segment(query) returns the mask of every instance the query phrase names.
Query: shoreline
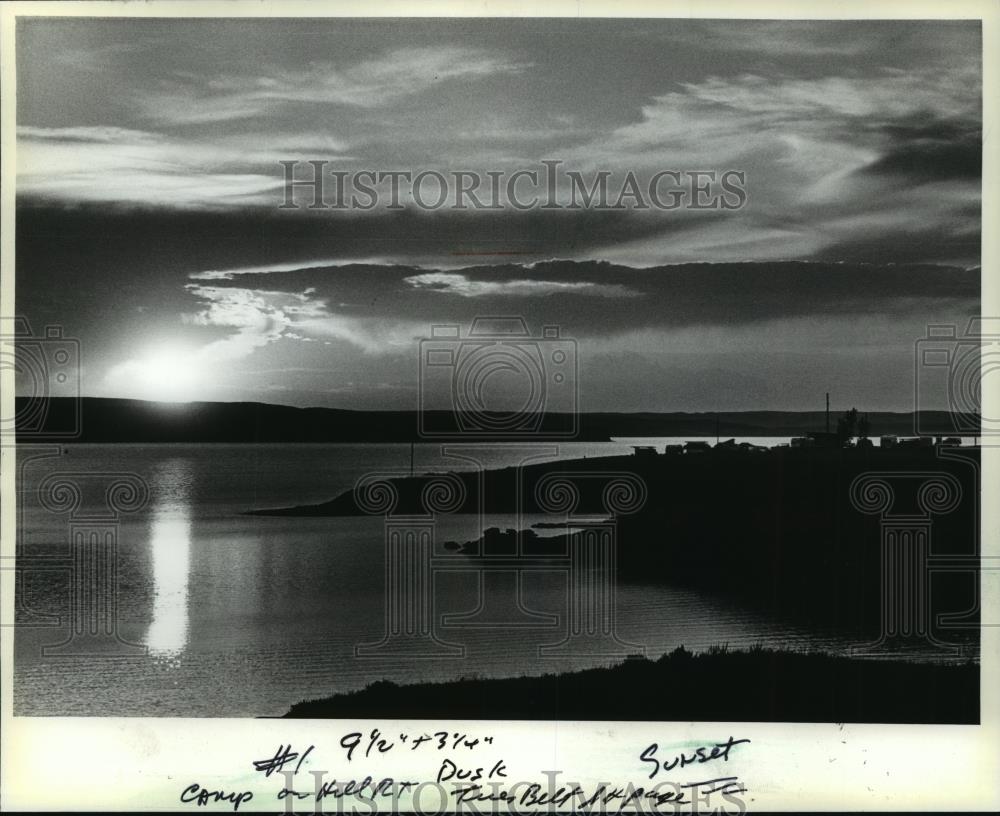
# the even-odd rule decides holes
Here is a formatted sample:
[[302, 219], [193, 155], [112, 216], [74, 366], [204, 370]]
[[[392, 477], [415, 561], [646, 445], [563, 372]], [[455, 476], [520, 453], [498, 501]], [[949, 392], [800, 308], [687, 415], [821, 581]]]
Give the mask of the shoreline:
[[[843, 631], [878, 631], [882, 596], [882, 516], [887, 512], [931, 520], [935, 556], [963, 556], [976, 535], [979, 451], [978, 447], [787, 448], [760, 451], [712, 448], [695, 453], [615, 456], [556, 461], [490, 470], [402, 476], [391, 473], [375, 477], [318, 504], [247, 511], [252, 516], [430, 518], [443, 513], [509, 516], [504, 528], [483, 529], [477, 541], [443, 542], [450, 556], [476, 566], [476, 558], [517, 555], [541, 560], [581, 545], [594, 522], [612, 530], [616, 574], [621, 581], [710, 588], [779, 618], [821, 621]], [[934, 613], [975, 609], [976, 585], [967, 571], [937, 575]], [[527, 515], [541, 515], [567, 525], [565, 531], [545, 538], [522, 522]], [[949, 501], [921, 505], [935, 489]], [[893, 484], [885, 493], [878, 487], [887, 477]], [[934, 632], [946, 641], [955, 632]]]
[[[399, 514], [423, 512], [421, 493], [432, 483], [460, 486], [465, 500], [443, 512], [527, 513], [557, 515], [530, 487], [539, 485], [543, 477], [555, 474], [580, 481], [579, 503], [571, 508], [576, 514], [614, 513], [605, 505], [598, 489], [582, 482], [593, 477], [637, 476], [650, 487], [674, 488], [672, 481], [689, 473], [704, 473], [718, 466], [748, 474], [760, 473], [776, 467], [804, 470], [814, 481], [822, 470], [827, 480], [846, 470], [860, 471], [873, 466], [890, 466], [904, 472], [940, 462], [939, 447], [930, 445], [923, 447], [880, 448], [786, 447], [746, 450], [716, 446], [697, 453], [658, 453], [654, 455], [618, 454], [587, 458], [557, 459], [536, 463], [480, 470], [454, 471], [443, 470], [409, 475], [388, 475], [356, 488], [374, 485], [391, 487], [398, 501], [390, 510]], [[357, 499], [359, 490], [347, 489], [324, 502], [244, 511], [246, 515], [267, 516], [346, 516], [381, 515], [383, 511]], [[943, 447], [966, 457], [977, 457], [979, 448], [972, 446]], [[524, 485], [516, 485], [512, 478], [516, 474], [523, 475]], [[644, 509], [657, 498], [651, 490]]]
[[979, 724], [980, 663], [970, 660], [959, 663], [919, 662], [903, 659], [861, 659], [815, 652], [797, 652], [757, 648], [737, 652], [720, 647], [693, 654], [682, 646], [657, 659], [630, 658], [614, 666], [557, 674], [503, 678], [469, 678], [437, 683], [398, 684], [379, 680], [364, 689], [294, 704], [283, 718], [503, 719], [508, 720], [687, 721], [822, 722]]

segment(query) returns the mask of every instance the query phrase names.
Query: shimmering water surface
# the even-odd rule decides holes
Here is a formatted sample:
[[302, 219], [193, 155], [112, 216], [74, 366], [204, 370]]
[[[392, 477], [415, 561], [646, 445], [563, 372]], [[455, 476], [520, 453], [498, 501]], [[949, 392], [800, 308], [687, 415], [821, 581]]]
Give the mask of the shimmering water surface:
[[[440, 639], [466, 647], [464, 655], [415, 660], [357, 657], [355, 646], [380, 640], [385, 628], [385, 525], [381, 517], [321, 518], [246, 516], [245, 510], [324, 501], [349, 488], [368, 471], [409, 471], [412, 451], [408, 445], [289, 445], [193, 446], [75, 445], [63, 450], [42, 447], [19, 449], [20, 542], [35, 566], [49, 556], [53, 568], [26, 570], [20, 592], [15, 647], [14, 706], [18, 715], [181, 716], [251, 716], [283, 714], [293, 703], [361, 687], [381, 677], [399, 682], [555, 672], [612, 662], [606, 657], [540, 657], [538, 647], [564, 637], [567, 602], [566, 576], [556, 570], [525, 573], [520, 591], [526, 614], [499, 627], [438, 626]], [[44, 478], [60, 472], [71, 480], [99, 482], [108, 472], [135, 474], [148, 485], [148, 503], [117, 521], [117, 624], [122, 640], [141, 646], [128, 655], [72, 656], [44, 653], [43, 646], [66, 640], [68, 581], [65, 565], [71, 525], [84, 525], [105, 510], [103, 493], [84, 490], [75, 515], [41, 506], [37, 488]], [[735, 648], [758, 642], [784, 648], [846, 649], [855, 638], [761, 617], [721, 597], [687, 588], [618, 585], [619, 638], [654, 657], [682, 644], [694, 650], [725, 643]], [[476, 609], [480, 590], [477, 572], [460, 570], [435, 576], [434, 615], [455, 615]], [[489, 526], [511, 527], [511, 517], [480, 518], [465, 515], [436, 518], [435, 541], [469, 540]], [[617, 442], [562, 444], [544, 457], [575, 458], [629, 453], [631, 439]], [[417, 445], [412, 454], [416, 472], [466, 469], [472, 464], [444, 456], [439, 446]], [[517, 464], [524, 450], [492, 448], [483, 455], [489, 467]]]

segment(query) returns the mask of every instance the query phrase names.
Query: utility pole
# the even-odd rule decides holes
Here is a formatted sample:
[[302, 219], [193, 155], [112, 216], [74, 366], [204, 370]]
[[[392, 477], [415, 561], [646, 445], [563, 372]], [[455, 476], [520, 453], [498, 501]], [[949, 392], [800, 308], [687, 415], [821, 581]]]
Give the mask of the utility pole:
[[830, 433], [830, 397], [829, 392], [826, 392], [826, 433]]

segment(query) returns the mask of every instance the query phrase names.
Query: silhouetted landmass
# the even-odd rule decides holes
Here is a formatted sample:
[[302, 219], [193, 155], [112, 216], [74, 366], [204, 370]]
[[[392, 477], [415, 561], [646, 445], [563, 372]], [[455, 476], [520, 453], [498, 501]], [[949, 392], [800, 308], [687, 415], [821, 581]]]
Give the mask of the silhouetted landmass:
[[555, 720], [746, 721], [979, 724], [980, 666], [971, 662], [955, 665], [855, 659], [837, 656], [756, 649], [734, 652], [715, 650], [695, 655], [681, 648], [657, 660], [631, 659], [617, 666], [556, 675], [502, 679], [464, 679], [450, 682], [401, 685], [381, 680], [359, 691], [295, 704], [285, 716], [293, 718], [367, 718]]
[[[851, 484], [865, 474], [890, 474], [891, 505], [885, 508], [896, 520], [926, 518], [930, 523], [930, 551], [936, 556], [968, 557], [977, 552], [978, 448], [930, 448], [776, 449], [754, 452], [720, 449], [682, 455], [618, 456], [543, 463], [491, 471], [391, 479], [383, 496], [393, 494], [390, 504], [363, 507], [364, 492], [347, 491], [325, 503], [255, 512], [262, 515], [345, 516], [386, 513], [407, 516], [426, 514], [425, 498], [438, 486], [462, 484], [451, 512], [507, 514], [515, 527], [520, 513], [549, 515], [553, 524], [586, 517], [616, 518], [618, 576], [635, 584], [672, 584], [706, 588], [740, 600], [766, 613], [801, 622], [812, 620], [871, 637], [878, 636], [882, 593], [882, 514], [862, 512]], [[950, 641], [963, 632], [974, 641], [978, 616], [978, 585], [973, 557], [967, 569], [934, 573], [932, 622], [938, 613], [965, 614], [966, 629], [939, 633]], [[526, 552], [542, 557], [568, 551], [577, 532], [540, 538], [532, 530], [488, 531], [479, 542], [453, 542], [448, 549], [458, 558], [515, 554], [518, 535]], [[642, 485], [646, 497], [636, 511], [619, 513], [608, 507], [605, 488], [615, 474], [629, 474]], [[920, 508], [923, 487], [933, 474], [944, 474], [955, 502], [937, 512]], [[576, 497], [573, 506], [555, 514], [539, 500], [553, 480], [569, 483]]]
[[[173, 403], [89, 397], [80, 399], [54, 398], [34, 403], [23, 397], [17, 397], [18, 436], [19, 440], [100, 443], [261, 443], [406, 442], [435, 441], [419, 434], [418, 414], [414, 411], [355, 411], [326, 408], [301, 408], [252, 402], [205, 402]], [[613, 437], [712, 436], [718, 432], [730, 436], [793, 436], [824, 427], [824, 412], [751, 411], [711, 413], [589, 413], [578, 416], [577, 434], [553, 436], [527, 431], [521, 436], [507, 433], [497, 437], [469, 433], [462, 440], [490, 439], [502, 441], [557, 439], [580, 441], [607, 441]], [[912, 434], [916, 424], [913, 413], [870, 412], [871, 434]], [[957, 421], [948, 411], [921, 411], [920, 428], [931, 433], [952, 434]], [[446, 428], [454, 425], [452, 412], [424, 412], [423, 427]], [[563, 429], [575, 427], [569, 416], [549, 414], [544, 428]]]

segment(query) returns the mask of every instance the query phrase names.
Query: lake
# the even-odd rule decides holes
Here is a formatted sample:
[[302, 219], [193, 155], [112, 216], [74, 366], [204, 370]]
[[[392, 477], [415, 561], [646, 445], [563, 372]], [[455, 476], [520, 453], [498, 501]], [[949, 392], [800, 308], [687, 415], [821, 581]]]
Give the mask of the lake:
[[[295, 702], [359, 688], [379, 678], [402, 682], [558, 672], [614, 662], [611, 657], [539, 657], [539, 646], [560, 641], [566, 628], [567, 578], [557, 570], [524, 572], [520, 588], [524, 617], [488, 627], [439, 626], [438, 637], [465, 647], [464, 655], [411, 660], [355, 656], [355, 646], [379, 641], [385, 630], [385, 535], [382, 517], [324, 518], [246, 516], [248, 510], [324, 501], [349, 488], [365, 473], [411, 469], [409, 445], [332, 445], [73, 445], [65, 449], [19, 446], [20, 541], [26, 557], [15, 638], [14, 710], [17, 715], [185, 716], [231, 717], [281, 715]], [[104, 508], [103, 493], [83, 490], [76, 517], [41, 506], [37, 488], [44, 478], [62, 472], [69, 481], [98, 482], [109, 472], [136, 474], [148, 487], [148, 503], [117, 522], [117, 631], [124, 640], [141, 647], [131, 655], [68, 656], [43, 653], [43, 647], [65, 640], [69, 583], [65, 568], [70, 524], [90, 524]], [[654, 657], [681, 645], [697, 650], [726, 643], [735, 648], [757, 643], [784, 648], [845, 651], [856, 638], [764, 617], [707, 592], [677, 587], [618, 585], [617, 629], [620, 639]], [[629, 453], [631, 439], [605, 443], [568, 443], [529, 452], [522, 446], [495, 446], [480, 453], [486, 467], [512, 466], [525, 458], [586, 458]], [[434, 613], [452, 616], [475, 610], [480, 599], [479, 575], [472, 568], [435, 577]], [[486, 526], [511, 527], [511, 517], [443, 516], [435, 520], [436, 543], [475, 539]], [[443, 455], [440, 445], [416, 445], [411, 452], [414, 472], [469, 469], [475, 464]]]

